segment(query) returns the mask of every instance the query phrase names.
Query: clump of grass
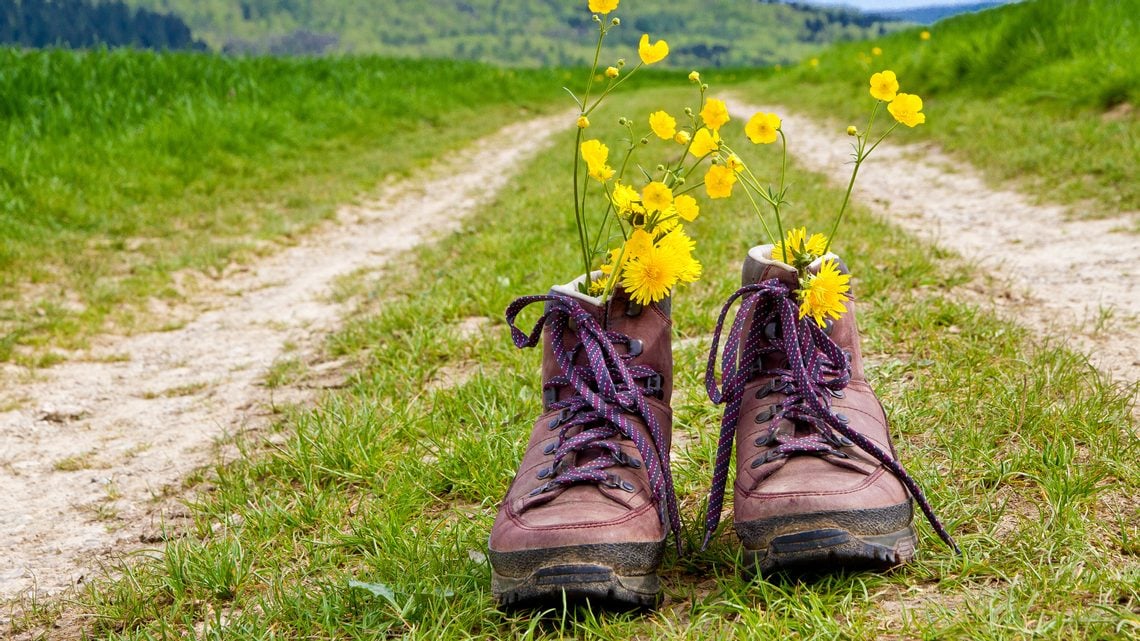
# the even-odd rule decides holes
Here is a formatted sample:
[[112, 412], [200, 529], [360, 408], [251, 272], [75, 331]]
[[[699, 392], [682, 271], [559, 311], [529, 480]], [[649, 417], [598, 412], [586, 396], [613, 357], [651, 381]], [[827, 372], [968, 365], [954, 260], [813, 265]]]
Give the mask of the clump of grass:
[[554, 71], [509, 71], [472, 63], [406, 61], [375, 58], [250, 58], [130, 51], [27, 51], [0, 48], [0, 142], [0, 361], [22, 355], [29, 364], [48, 346], [73, 347], [94, 330], [145, 328], [153, 320], [140, 309], [148, 297], [178, 299], [190, 285], [175, 286], [170, 277], [177, 270], [191, 270], [207, 280], [235, 260], [270, 248], [333, 213], [335, 206], [424, 161], [489, 131], [524, 112], [540, 109], [557, 93]]
[[[844, 43], [830, 48], [818, 57], [818, 65], [802, 64], [757, 87], [756, 95], [830, 117], [842, 117], [842, 106], [867, 91], [866, 80], [872, 72], [890, 68], [898, 74], [904, 91], [924, 97], [929, 123], [912, 134], [935, 139], [951, 151], [960, 152], [994, 179], [1022, 181], [1030, 193], [1053, 202], [1072, 203], [1078, 216], [1103, 216], [1140, 209], [1140, 187], [1135, 142], [1140, 133], [1140, 45], [1135, 16], [1140, 7], [1135, 1], [1094, 0], [1076, 3], [1059, 0], [1033, 0], [942, 20], [929, 28], [930, 40], [920, 39], [921, 28], [894, 33], [870, 42]], [[883, 52], [878, 57], [871, 53], [875, 46]]]
[[[416, 267], [373, 282], [373, 295], [386, 301], [375, 313], [363, 314], [330, 341], [333, 354], [368, 355], [354, 385], [286, 418], [287, 442], [217, 470], [216, 489], [192, 505], [195, 525], [186, 541], [157, 553], [153, 562], [128, 566], [123, 580], [93, 585], [83, 600], [95, 634], [125, 640], [184, 634], [229, 613], [212, 634], [229, 639], [289, 638], [783, 638], [1028, 638], [1032, 637], [1111, 638], [1126, 633], [1140, 603], [1140, 565], [1126, 524], [1137, 519], [1140, 445], [1129, 427], [1132, 398], [1071, 353], [944, 295], [969, 274], [938, 262], [931, 248], [855, 208], [836, 242], [858, 279], [859, 312], [871, 374], [891, 417], [901, 458], [924, 486], [966, 553], [956, 558], [921, 524], [921, 554], [917, 562], [889, 574], [834, 575], [817, 582], [742, 580], [736, 572], [739, 554], [728, 526], [707, 552], [665, 559], [666, 605], [655, 613], [614, 615], [585, 610], [563, 613], [499, 613], [491, 599], [485, 545], [498, 502], [510, 482], [540, 401], [537, 352], [512, 347], [500, 312], [517, 295], [537, 293], [575, 276], [573, 245], [550, 240], [575, 234], [565, 203], [569, 189], [563, 154], [543, 154], [457, 235], [413, 253]], [[703, 397], [705, 341], [724, 298], [737, 288], [743, 253], [761, 238], [752, 218], [710, 203], [692, 228], [706, 275], [675, 300], [676, 365], [674, 470], [685, 520], [683, 539], [697, 541], [721, 412]], [[825, 225], [841, 197], [822, 177], [793, 170], [797, 211], [811, 229]], [[454, 387], [427, 389], [440, 365], [477, 362], [480, 371]], [[647, 113], [667, 98], [652, 92], [628, 107], [628, 114]], [[464, 318], [492, 317], [495, 326], [473, 334], [462, 329]], [[776, 170], [762, 157], [744, 159], [757, 171]]]

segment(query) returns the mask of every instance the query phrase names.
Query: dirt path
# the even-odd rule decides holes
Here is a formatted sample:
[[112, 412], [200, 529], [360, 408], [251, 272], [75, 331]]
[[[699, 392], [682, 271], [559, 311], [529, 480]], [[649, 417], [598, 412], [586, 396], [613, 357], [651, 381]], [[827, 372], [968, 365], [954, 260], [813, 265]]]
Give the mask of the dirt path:
[[[1062, 207], [1033, 205], [1022, 193], [989, 187], [976, 169], [956, 163], [931, 143], [901, 145], [886, 141], [874, 153], [860, 171], [854, 197], [909, 232], [956, 252], [977, 268], [978, 277], [955, 293], [989, 307], [1031, 328], [1040, 328], [1089, 356], [1091, 363], [1125, 385], [1140, 381], [1140, 235], [1121, 230], [1132, 228], [1138, 212], [1122, 213], [1100, 220], [1068, 220]], [[738, 100], [728, 102], [735, 117], [746, 118], [757, 111], [779, 113], [790, 139], [789, 151], [802, 166], [827, 175], [844, 188], [850, 176], [850, 140], [841, 124], [831, 128], [779, 106], [747, 104]]]
[[417, 176], [386, 189], [374, 201], [342, 209], [337, 220], [293, 246], [224, 281], [217, 292], [194, 304], [210, 309], [176, 331], [107, 338], [83, 358], [32, 374], [9, 366], [3, 376], [10, 381], [35, 379], [0, 391], [0, 407], [19, 407], [0, 414], [0, 616], [5, 615], [4, 601], [27, 593], [55, 594], [74, 586], [108, 559], [161, 539], [163, 523], [180, 517], [177, 503], [159, 500], [194, 470], [215, 460], [218, 437], [266, 425], [271, 419], [272, 392], [262, 384], [267, 370], [282, 354], [304, 359], [336, 325], [347, 309], [330, 300], [330, 287], [338, 276], [383, 264], [388, 256], [459, 227], [464, 216], [502, 188], [517, 166], [540, 149], [567, 116], [551, 116], [507, 127]]

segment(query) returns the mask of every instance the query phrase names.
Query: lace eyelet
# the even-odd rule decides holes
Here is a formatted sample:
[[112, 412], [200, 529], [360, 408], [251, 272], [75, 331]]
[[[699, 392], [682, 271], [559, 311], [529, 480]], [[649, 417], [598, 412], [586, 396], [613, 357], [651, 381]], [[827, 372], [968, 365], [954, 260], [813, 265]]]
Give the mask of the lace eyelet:
[[543, 451], [545, 455], [552, 455], [556, 451], [558, 447], [558, 443], [555, 441], [553, 441], [544, 447]]

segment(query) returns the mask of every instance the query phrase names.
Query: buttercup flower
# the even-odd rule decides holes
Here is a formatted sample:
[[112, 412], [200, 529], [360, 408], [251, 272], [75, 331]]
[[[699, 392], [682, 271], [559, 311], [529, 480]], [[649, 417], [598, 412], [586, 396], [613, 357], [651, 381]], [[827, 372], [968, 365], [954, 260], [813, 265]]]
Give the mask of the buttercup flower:
[[648, 211], [664, 211], [669, 208], [673, 201], [673, 197], [672, 190], [664, 184], [657, 181], [652, 181], [642, 190], [642, 202]]
[[749, 139], [755, 144], [769, 144], [775, 142], [778, 137], [778, 131], [781, 125], [781, 120], [776, 114], [759, 112], [751, 117], [745, 127], [745, 132]]
[[639, 43], [638, 52], [641, 59], [645, 64], [653, 64], [663, 59], [667, 56], [669, 51], [668, 46], [665, 40], [660, 40], [650, 45], [648, 34], [643, 34]]
[[821, 327], [825, 327], [825, 318], [839, 319], [846, 310], [844, 303], [850, 300], [848, 296], [850, 275], [840, 273], [834, 260], [828, 259], [821, 262], [818, 273], [809, 275], [803, 280], [797, 294], [800, 299], [799, 315], [800, 319], [809, 316]]
[[688, 78], [690, 82], [700, 82], [700, 75], [698, 71], [694, 70], [689, 73]]
[[617, 78], [620, 72], [618, 68], [613, 66], [608, 66], [604, 72], [606, 77], [612, 79]]
[[620, 0], [589, 0], [588, 4], [590, 11], [604, 15], [610, 13], [618, 7]]
[[885, 70], [881, 72], [873, 74], [870, 80], [870, 94], [878, 100], [889, 102], [894, 99], [899, 88], [896, 75], [893, 71]]
[[587, 165], [589, 175], [594, 178], [602, 182], [608, 181], [616, 171], [607, 164], [608, 155], [608, 148], [598, 140], [592, 139], [583, 142], [580, 147], [581, 154]]
[[882, 55], [882, 49], [879, 47], [873, 47], [871, 51], [872, 55], [874, 56], [878, 56]]
[[636, 190], [619, 182], [614, 185], [611, 199], [616, 209], [621, 213], [643, 213], [643, 208], [639, 206], [640, 197]]
[[590, 123], [588, 119], [585, 115], [580, 115], [577, 119], [576, 123], [578, 128], [583, 129], [589, 127]]
[[917, 125], [925, 122], [925, 114], [921, 113], [923, 106], [920, 96], [903, 93], [899, 93], [888, 105], [888, 110], [895, 120], [909, 127], [913, 127]]
[[725, 165], [730, 169], [735, 172], [743, 171], [744, 167], [744, 163], [735, 153], [725, 158]]
[[662, 251], [651, 245], [649, 250], [626, 263], [623, 268], [622, 285], [633, 301], [645, 305], [664, 299], [678, 279], [678, 260], [675, 252]]
[[716, 131], [722, 126], [730, 120], [728, 112], [725, 103], [721, 100], [713, 98], [709, 98], [700, 113], [700, 115], [705, 125], [711, 130]]
[[698, 157], [702, 157], [717, 150], [721, 140], [719, 135], [720, 134], [703, 127], [696, 132], [690, 149], [691, 153]]
[[853, 125], [849, 125], [846, 129], [846, 131], [847, 135], [852, 136], [856, 136], [858, 132], [857, 128]]
[[920, 33], [920, 39], [924, 41], [930, 40], [931, 36], [931, 32], [925, 30]]
[[691, 196], [682, 194], [675, 197], [673, 202], [673, 206], [678, 216], [688, 222], [691, 222], [696, 219], [700, 211], [696, 199]]
[[726, 198], [730, 196], [734, 185], [737, 179], [734, 171], [730, 168], [724, 165], [711, 165], [704, 178], [707, 195], [713, 199]]
[[678, 131], [673, 135], [673, 140], [678, 144], [683, 145], [687, 144], [690, 140], [690, 134], [686, 131]]
[[673, 137], [675, 133], [676, 120], [665, 111], [657, 111], [649, 115], [649, 124], [652, 130], [659, 138], [667, 140]]

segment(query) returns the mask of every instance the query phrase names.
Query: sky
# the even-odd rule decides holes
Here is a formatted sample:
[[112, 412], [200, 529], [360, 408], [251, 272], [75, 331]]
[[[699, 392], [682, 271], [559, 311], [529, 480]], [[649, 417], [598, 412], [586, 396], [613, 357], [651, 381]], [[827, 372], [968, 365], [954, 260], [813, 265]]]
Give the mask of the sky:
[[867, 11], [890, 9], [903, 9], [928, 6], [940, 6], [970, 4], [975, 3], [979, 0], [800, 0], [808, 4], [821, 5], [842, 5], [853, 6], [862, 10]]

